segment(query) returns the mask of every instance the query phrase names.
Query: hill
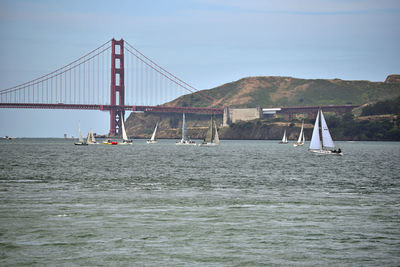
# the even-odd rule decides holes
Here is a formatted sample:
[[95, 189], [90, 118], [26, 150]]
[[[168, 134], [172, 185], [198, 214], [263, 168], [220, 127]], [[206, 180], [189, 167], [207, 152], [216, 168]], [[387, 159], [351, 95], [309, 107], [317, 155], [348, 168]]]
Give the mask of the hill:
[[[366, 117], [366, 115], [383, 114], [387, 113], [387, 106], [398, 112], [398, 107], [400, 92], [400, 75], [389, 75], [385, 82], [355, 81], [348, 81], [337, 79], [330, 80], [316, 79], [302, 79], [287, 77], [248, 77], [207, 90], [200, 91], [201, 93], [215, 98], [215, 102], [211, 104], [195, 94], [191, 94], [180, 97], [166, 104], [180, 106], [205, 107], [203, 106], [216, 107], [228, 106], [237, 108], [254, 107], [269, 107], [292, 106], [356, 104], [364, 105], [348, 116], [341, 118], [327, 115], [328, 122], [335, 140], [400, 140], [398, 116], [373, 116]], [[296, 138], [301, 124], [300, 120], [288, 122], [282, 119], [264, 119], [247, 122], [239, 122], [228, 127], [220, 129], [220, 139], [280, 139], [285, 127], [290, 139]], [[158, 138], [180, 138], [182, 114], [142, 113], [131, 113], [126, 123], [128, 135], [137, 138], [149, 138], [157, 121], [160, 121]], [[203, 115], [187, 114], [187, 124], [189, 132], [192, 138], [203, 138], [207, 129], [210, 115]], [[306, 119], [305, 132], [308, 139], [311, 135], [313, 119]], [[222, 124], [222, 116], [218, 115], [217, 119], [218, 125]], [[379, 102], [373, 106], [369, 103]]]
[[207, 90], [202, 90], [201, 93], [217, 100], [212, 105], [197, 95], [193, 94], [185, 95], [176, 99], [168, 104], [177, 106], [214, 107], [230, 106], [238, 108], [255, 107], [259, 106], [264, 107], [296, 106], [321, 105], [363, 104], [396, 97], [400, 95], [400, 86], [398, 75], [390, 75], [385, 82], [355, 81], [350, 81], [338, 79], [303, 79], [288, 77], [265, 76], [255, 77], [248, 77]]

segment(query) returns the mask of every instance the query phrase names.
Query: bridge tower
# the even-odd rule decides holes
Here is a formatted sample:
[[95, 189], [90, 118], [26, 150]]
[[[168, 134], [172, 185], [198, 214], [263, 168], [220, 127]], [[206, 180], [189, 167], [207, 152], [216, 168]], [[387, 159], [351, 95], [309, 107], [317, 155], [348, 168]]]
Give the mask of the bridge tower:
[[110, 129], [109, 136], [121, 136], [122, 132], [120, 130], [122, 126], [121, 120], [124, 120], [124, 97], [125, 93], [124, 80], [124, 40], [122, 39], [118, 41], [113, 38], [112, 41], [111, 66], [111, 74], [110, 95], [111, 99], [109, 104], [114, 107], [110, 111]]

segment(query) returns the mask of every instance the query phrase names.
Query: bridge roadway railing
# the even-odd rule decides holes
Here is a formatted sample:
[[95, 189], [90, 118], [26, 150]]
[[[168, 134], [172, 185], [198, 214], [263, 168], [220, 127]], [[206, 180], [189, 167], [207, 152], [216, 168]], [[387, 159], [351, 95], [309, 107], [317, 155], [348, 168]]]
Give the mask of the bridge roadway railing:
[[[208, 114], [223, 114], [224, 108], [184, 107], [158, 106], [133, 106], [127, 105], [123, 106], [113, 105], [78, 104], [65, 104], [61, 103], [55, 104], [25, 103], [0, 103], [0, 108], [15, 108], [38, 109], [66, 109], [89, 110], [99, 110], [103, 111], [118, 110], [135, 111], [152, 112], [169, 113], [167, 112], [176, 113], [185, 113]], [[335, 105], [337, 106], [328, 105], [326, 106], [283, 107], [276, 113], [279, 114], [286, 115], [291, 120], [295, 114], [308, 114], [309, 117], [314, 117], [320, 107], [325, 112], [334, 112], [337, 114], [344, 114], [359, 106], [360, 105]]]
[[0, 108], [12, 108], [35, 109], [66, 109], [89, 110], [99, 110], [103, 111], [118, 110], [134, 111], [153, 112], [159, 112], [166, 113], [170, 112], [175, 113], [185, 113], [208, 114], [223, 114], [223, 108], [213, 108], [191, 107], [182, 107], [160, 106], [131, 106], [127, 105], [123, 106], [113, 105], [105, 105], [83, 104], [65, 104], [61, 103], [57, 104], [51, 104], [29, 103], [0, 103]]

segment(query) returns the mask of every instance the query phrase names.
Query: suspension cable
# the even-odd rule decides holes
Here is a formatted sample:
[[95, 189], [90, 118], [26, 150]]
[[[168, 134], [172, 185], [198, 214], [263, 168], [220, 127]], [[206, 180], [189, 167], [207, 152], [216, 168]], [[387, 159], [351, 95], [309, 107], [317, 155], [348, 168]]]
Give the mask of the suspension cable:
[[[157, 67], [164, 72], [171, 76], [178, 81], [187, 86], [180, 86], [185, 89], [188, 90], [193, 93], [197, 92], [201, 92], [200, 91], [182, 80], [166, 70], [153, 61], [142, 53], [128, 42], [126, 40], [125, 42], [126, 44], [139, 54]], [[201, 95], [200, 93], [196, 93], [200, 96], [201, 96], [206, 99], [207, 99], [207, 97], [209, 102], [213, 103], [218, 100], [208, 95]], [[127, 50], [128, 51], [141, 60], [139, 57], [130, 51], [125, 47]], [[161, 74], [162, 74], [161, 71], [159, 71], [154, 68], [152, 68]], [[190, 87], [193, 90], [189, 90]], [[150, 64], [147, 64], [146, 62], [146, 64], [150, 66]], [[166, 75], [163, 76], [167, 77]], [[176, 83], [176, 84], [180, 85], [177, 83]]]

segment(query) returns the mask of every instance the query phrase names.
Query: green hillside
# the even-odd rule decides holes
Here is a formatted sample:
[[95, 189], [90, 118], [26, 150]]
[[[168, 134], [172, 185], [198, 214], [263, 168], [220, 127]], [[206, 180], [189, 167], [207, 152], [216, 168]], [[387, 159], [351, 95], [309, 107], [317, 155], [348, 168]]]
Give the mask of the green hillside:
[[[227, 106], [239, 108], [260, 106], [265, 107], [295, 106], [356, 104], [364, 105], [350, 113], [340, 117], [333, 115], [326, 117], [335, 140], [400, 140], [400, 122], [398, 117], [400, 96], [400, 75], [391, 75], [383, 82], [355, 81], [312, 79], [300, 79], [288, 77], [249, 77], [208, 90], [200, 92], [217, 100], [212, 104], [195, 94], [186, 95], [166, 104], [181, 106], [204, 107], [220, 107]], [[301, 120], [286, 121], [282, 118], [271, 119], [265, 118], [259, 120], [239, 122], [220, 129], [220, 139], [280, 139], [284, 128], [287, 129], [287, 134], [292, 141], [296, 138], [301, 124]], [[181, 130], [181, 114], [151, 113], [131, 113], [126, 123], [128, 135], [138, 138], [149, 138], [157, 121], [159, 123], [159, 138], [180, 138]], [[206, 115], [187, 114], [187, 126], [192, 138], [202, 139], [208, 127], [210, 116]], [[312, 131], [314, 118], [305, 120], [305, 129], [306, 137], [309, 141]], [[218, 125], [222, 124], [222, 115], [217, 116]]]
[[[183, 96], [169, 103], [170, 104], [181, 106], [193, 106], [202, 107], [207, 106], [218, 107], [227, 106], [240, 108], [261, 106], [262, 107], [288, 106], [327, 105], [358, 104], [363, 104], [400, 96], [400, 83], [391, 79], [386, 79], [390, 82], [351, 81], [336, 79], [331, 80], [325, 79], [302, 79], [287, 77], [262, 76], [264, 77], [248, 77], [207, 90], [202, 90], [201, 94], [209, 96], [217, 100], [212, 104], [197, 95], [193, 94]], [[397, 75], [392, 75], [388, 77], [397, 77]]]

